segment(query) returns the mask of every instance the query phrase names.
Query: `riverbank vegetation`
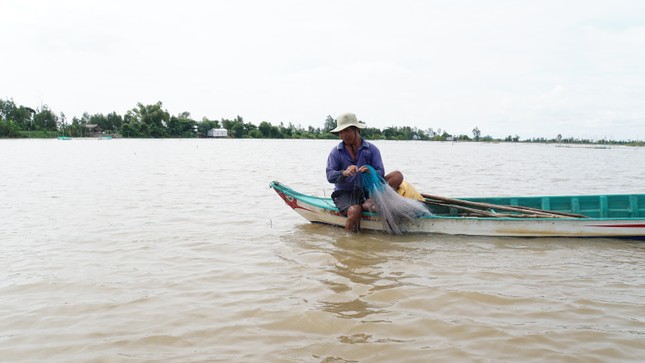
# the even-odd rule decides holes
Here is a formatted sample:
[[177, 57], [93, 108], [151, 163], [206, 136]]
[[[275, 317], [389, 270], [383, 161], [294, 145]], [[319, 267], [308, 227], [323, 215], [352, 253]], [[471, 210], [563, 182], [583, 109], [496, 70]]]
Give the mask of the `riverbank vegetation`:
[[[205, 117], [200, 120], [194, 120], [188, 111], [172, 115], [162, 107], [162, 102], [146, 105], [140, 103], [123, 115], [112, 112], [106, 115], [85, 113], [79, 118], [68, 119], [64, 113], [57, 114], [46, 105], [36, 109], [16, 104], [12, 99], [0, 100], [0, 138], [54, 138], [59, 136], [86, 137], [101, 135], [128, 138], [186, 138], [205, 137], [210, 129], [227, 129], [227, 137], [234, 138], [316, 139], [334, 139], [338, 137], [329, 132], [336, 126], [333, 117], [327, 116], [321, 123], [321, 127], [295, 125], [291, 123], [274, 125], [266, 120], [256, 125], [246, 121], [240, 116], [230, 119], [211, 120]], [[382, 129], [369, 127], [362, 130], [363, 137], [372, 140], [413, 140], [446, 141], [517, 142], [588, 144], [615, 144], [637, 146], [645, 146], [645, 141], [599, 140], [580, 139], [558, 135], [553, 138], [534, 138], [521, 140], [519, 135], [510, 135], [500, 138], [487, 135], [483, 136], [481, 130], [476, 126], [472, 131], [472, 135], [452, 134], [447, 129], [435, 128], [420, 129], [408, 126], [392, 126]]]

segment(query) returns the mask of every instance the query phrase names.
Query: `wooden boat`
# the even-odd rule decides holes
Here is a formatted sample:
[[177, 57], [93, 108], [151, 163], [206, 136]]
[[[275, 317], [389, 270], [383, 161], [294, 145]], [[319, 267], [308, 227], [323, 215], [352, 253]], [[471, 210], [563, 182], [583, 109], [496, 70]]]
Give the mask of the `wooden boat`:
[[[399, 225], [400, 229], [407, 233], [435, 233], [455, 235], [535, 237], [600, 237], [645, 239], [645, 194], [557, 196], [538, 196], [452, 199], [423, 194], [431, 215], [404, 222]], [[302, 194], [277, 181], [273, 181], [269, 184], [285, 202], [290, 207], [310, 222], [344, 226], [346, 218], [340, 213], [330, 198]], [[383, 226], [378, 213], [364, 212], [361, 223], [361, 229], [384, 231]]]

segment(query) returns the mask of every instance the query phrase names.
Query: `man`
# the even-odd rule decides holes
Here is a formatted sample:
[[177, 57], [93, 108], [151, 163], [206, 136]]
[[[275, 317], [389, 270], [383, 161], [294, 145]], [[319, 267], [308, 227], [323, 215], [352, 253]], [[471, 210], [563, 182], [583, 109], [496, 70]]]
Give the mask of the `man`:
[[366, 127], [365, 123], [358, 120], [354, 113], [345, 113], [337, 117], [337, 127], [330, 132], [337, 133], [342, 141], [332, 149], [328, 157], [326, 169], [327, 180], [336, 185], [331, 197], [341, 213], [348, 217], [345, 226], [346, 231], [358, 232], [360, 228], [360, 223], [363, 210], [370, 208], [365, 204], [369, 195], [362, 187], [359, 173], [363, 173], [368, 170], [366, 165], [373, 167], [379, 176], [384, 177], [384, 165], [378, 148], [374, 145], [361, 138], [360, 130]]

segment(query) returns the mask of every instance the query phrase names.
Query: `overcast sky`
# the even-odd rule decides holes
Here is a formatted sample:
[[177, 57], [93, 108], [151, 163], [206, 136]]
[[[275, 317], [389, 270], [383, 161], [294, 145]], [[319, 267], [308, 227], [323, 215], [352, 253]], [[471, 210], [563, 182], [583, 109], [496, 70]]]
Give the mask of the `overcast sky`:
[[241, 117], [257, 125], [264, 121], [322, 128], [326, 117], [352, 111], [370, 127], [409, 126], [471, 136], [476, 125], [483, 135], [554, 138], [559, 133], [565, 137], [645, 140], [645, 0], [417, 1], [284, 1], [196, 1], [119, 1], [0, 0], [0, 33], [2, 37], [0, 98], [35, 108], [46, 105], [56, 113], [64, 112], [68, 119], [85, 113], [125, 113], [139, 102], [149, 104], [160, 102], [173, 116], [187, 110], [195, 120]]

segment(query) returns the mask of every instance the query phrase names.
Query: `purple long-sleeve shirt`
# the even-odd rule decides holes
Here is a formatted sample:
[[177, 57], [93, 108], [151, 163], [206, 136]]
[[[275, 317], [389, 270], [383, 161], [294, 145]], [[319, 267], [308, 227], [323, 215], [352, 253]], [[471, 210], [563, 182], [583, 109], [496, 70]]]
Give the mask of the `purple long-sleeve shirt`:
[[361, 144], [358, 150], [357, 156], [357, 160], [353, 161], [343, 142], [341, 142], [335, 147], [331, 151], [328, 157], [326, 171], [327, 180], [331, 183], [335, 183], [335, 190], [352, 190], [359, 186], [360, 181], [358, 174], [350, 177], [345, 177], [341, 174], [351, 165], [355, 165], [359, 168], [364, 165], [371, 165], [381, 177], [384, 177], [384, 166], [379, 149], [374, 145], [362, 139]]

